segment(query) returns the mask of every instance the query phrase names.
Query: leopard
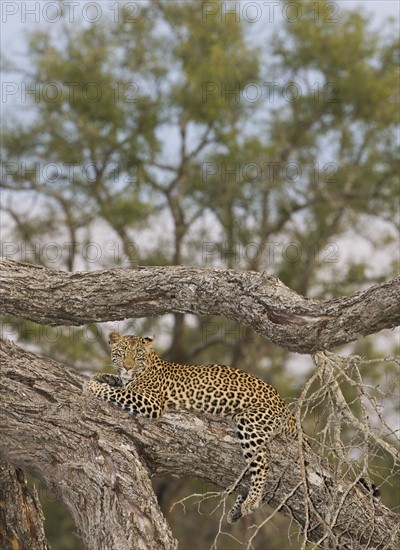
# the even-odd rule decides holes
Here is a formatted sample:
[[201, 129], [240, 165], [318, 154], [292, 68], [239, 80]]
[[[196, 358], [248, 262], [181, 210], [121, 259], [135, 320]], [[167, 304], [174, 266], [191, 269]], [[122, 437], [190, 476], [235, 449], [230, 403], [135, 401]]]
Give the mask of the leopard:
[[227, 490], [228, 495], [235, 491], [244, 474], [248, 471], [250, 478], [250, 487], [246, 494], [239, 494], [227, 517], [228, 523], [235, 523], [244, 516], [253, 512], [262, 505], [268, 473], [269, 462], [267, 444], [274, 436], [294, 438], [297, 433], [296, 420], [284, 400], [273, 386], [245, 371], [229, 366], [216, 364], [200, 365], [185, 365], [167, 361], [159, 357], [154, 350], [155, 337], [125, 336], [115, 331], [111, 331], [108, 338], [111, 350], [111, 359], [119, 374], [98, 373], [84, 383], [84, 391], [124, 409], [135, 415], [156, 419], [169, 409], [185, 409], [233, 419], [246, 466], [239, 479]]

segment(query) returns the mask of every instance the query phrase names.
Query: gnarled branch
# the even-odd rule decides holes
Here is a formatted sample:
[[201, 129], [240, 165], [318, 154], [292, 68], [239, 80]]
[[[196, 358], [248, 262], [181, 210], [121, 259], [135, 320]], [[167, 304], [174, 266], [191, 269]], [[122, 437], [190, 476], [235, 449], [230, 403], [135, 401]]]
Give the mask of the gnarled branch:
[[400, 277], [349, 296], [328, 300], [307, 299], [293, 292], [275, 277], [263, 273], [181, 266], [163, 267], [145, 267], [134, 269], [113, 269], [91, 272], [69, 273], [3, 259], [0, 264], [1, 276], [0, 304], [5, 312], [44, 324], [55, 325], [73, 325], [171, 313], [186, 313], [226, 316], [254, 329], [278, 345], [295, 352], [308, 353], [327, 349], [400, 324]]

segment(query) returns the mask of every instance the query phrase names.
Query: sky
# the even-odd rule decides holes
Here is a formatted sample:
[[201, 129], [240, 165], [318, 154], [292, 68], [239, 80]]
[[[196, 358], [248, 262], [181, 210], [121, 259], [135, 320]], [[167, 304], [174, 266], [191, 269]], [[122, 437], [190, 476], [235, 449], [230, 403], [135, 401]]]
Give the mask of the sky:
[[[57, 25], [56, 0], [1, 0], [1, 43], [2, 53], [9, 51], [20, 51], [22, 34], [25, 29], [31, 29], [47, 22]], [[359, 7], [373, 14], [373, 22], [378, 28], [386, 18], [391, 16], [399, 20], [400, 4], [398, 0], [327, 0], [327, 4], [331, 4], [331, 9], [327, 8], [324, 17], [339, 15], [342, 8], [354, 8]], [[87, 17], [93, 21], [107, 14], [117, 18], [119, 10], [116, 3], [105, 0], [89, 1], [66, 0], [60, 3], [64, 6], [71, 18], [71, 24]], [[263, 19], [267, 14], [273, 14], [274, 23], [278, 21], [284, 16], [281, 7], [272, 7], [278, 0], [240, 0], [240, 2], [234, 2], [239, 6], [243, 17], [249, 19], [257, 16], [257, 9], [263, 10]], [[133, 17], [140, 13], [140, 5], [142, 0], [129, 1], [121, 0], [120, 4], [130, 5]], [[208, 2], [208, 8], [211, 12], [215, 9], [214, 2]]]
[[398, 0], [341, 0], [337, 3], [340, 5], [343, 5], [350, 8], [361, 7], [367, 10], [371, 13], [373, 13], [376, 18], [377, 23], [381, 22], [387, 17], [393, 16], [399, 20], [400, 4]]

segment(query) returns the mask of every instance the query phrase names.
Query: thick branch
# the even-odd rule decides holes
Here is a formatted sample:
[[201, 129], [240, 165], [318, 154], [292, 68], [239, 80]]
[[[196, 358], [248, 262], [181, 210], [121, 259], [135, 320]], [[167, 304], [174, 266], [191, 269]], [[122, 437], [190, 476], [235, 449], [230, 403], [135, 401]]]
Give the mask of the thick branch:
[[0, 293], [0, 304], [5, 312], [41, 323], [53, 325], [73, 325], [171, 313], [189, 313], [207, 315], [222, 315], [251, 327], [278, 345], [295, 352], [308, 353], [327, 349], [400, 324], [400, 277], [349, 296], [324, 301], [304, 298], [289, 289], [275, 277], [255, 272], [226, 271], [208, 268], [179, 266], [130, 269], [114, 269], [92, 272], [68, 273], [4, 259], [0, 265], [2, 278]]
[[[2, 341], [0, 351], [1, 364], [0, 391], [0, 455], [9, 462], [30, 472], [44, 481], [48, 487], [67, 504], [89, 548], [172, 548], [174, 542], [152, 494], [147, 472], [153, 475], [171, 474], [181, 477], [197, 477], [226, 488], [238, 477], [245, 465], [230, 421], [204, 415], [197, 416], [185, 411], [172, 412], [155, 421], [132, 416], [103, 402], [81, 394], [82, 376], [59, 364], [23, 351], [11, 343]], [[307, 449], [307, 481], [313, 508], [309, 508], [308, 537], [316, 542], [326, 533], [322, 519], [328, 521], [335, 498], [344, 500], [333, 531], [337, 538], [336, 547], [360, 550], [367, 547], [393, 549], [400, 546], [400, 535], [396, 534], [397, 518], [387, 508], [357, 487], [353, 487], [342, 480], [339, 487], [332, 471]], [[302, 479], [297, 446], [277, 439], [270, 444], [271, 468], [267, 486], [267, 499], [276, 508], [293, 492], [281, 510], [303, 526], [307, 524]]]

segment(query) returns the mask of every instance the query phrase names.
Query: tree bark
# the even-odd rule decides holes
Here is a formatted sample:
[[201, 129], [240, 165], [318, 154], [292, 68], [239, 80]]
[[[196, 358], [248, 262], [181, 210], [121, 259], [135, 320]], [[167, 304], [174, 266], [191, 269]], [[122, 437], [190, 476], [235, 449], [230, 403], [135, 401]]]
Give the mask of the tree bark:
[[295, 293], [275, 277], [265, 273], [228, 271], [208, 268], [179, 266], [167, 267], [146, 267], [134, 269], [113, 269], [91, 272], [69, 273], [3, 259], [0, 264], [2, 280], [0, 304], [5, 312], [43, 324], [56, 325], [74, 325], [172, 313], [187, 313], [225, 316], [253, 328], [276, 344], [294, 352], [310, 353], [331, 348], [400, 324], [400, 277], [349, 296], [328, 300], [307, 299]]
[[21, 550], [25, 549], [34, 550], [49, 550], [45, 535], [43, 523], [44, 518], [38, 496], [34, 488], [29, 490], [23, 471], [17, 468], [11, 467], [4, 463], [0, 463], [0, 548], [3, 550]]
[[[225, 488], [237, 479], [245, 466], [232, 423], [225, 419], [181, 411], [169, 412], [156, 421], [134, 416], [81, 393], [84, 376], [55, 362], [24, 351], [8, 341], [0, 341], [1, 374], [0, 379], [0, 457], [41, 479], [68, 507], [88, 548], [99, 550], [155, 549], [174, 548], [176, 543], [158, 506], [148, 476], [168, 474], [183, 477], [197, 477]], [[271, 469], [267, 484], [267, 501], [293, 518], [306, 530], [309, 540], [318, 541], [326, 535], [326, 547], [361, 550], [366, 548], [393, 549], [400, 547], [397, 517], [380, 502], [350, 481], [336, 480], [330, 468], [308, 448], [304, 450], [304, 461], [299, 460], [299, 445], [276, 438], [270, 445]], [[305, 498], [305, 484], [313, 505], [308, 507]], [[332, 511], [339, 512], [332, 525]]]

